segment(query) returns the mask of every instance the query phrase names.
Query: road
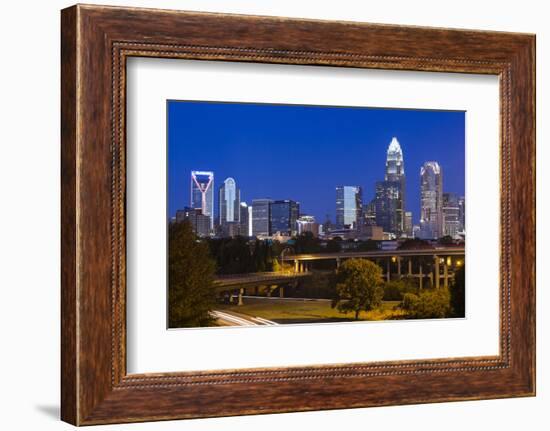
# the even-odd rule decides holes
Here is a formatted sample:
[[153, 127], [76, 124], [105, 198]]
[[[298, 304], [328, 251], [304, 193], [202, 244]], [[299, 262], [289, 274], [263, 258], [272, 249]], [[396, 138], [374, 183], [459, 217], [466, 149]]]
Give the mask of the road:
[[211, 314], [215, 317], [222, 323], [229, 326], [273, 326], [278, 325], [277, 323], [269, 320], [258, 317], [253, 317], [224, 311], [214, 310]]

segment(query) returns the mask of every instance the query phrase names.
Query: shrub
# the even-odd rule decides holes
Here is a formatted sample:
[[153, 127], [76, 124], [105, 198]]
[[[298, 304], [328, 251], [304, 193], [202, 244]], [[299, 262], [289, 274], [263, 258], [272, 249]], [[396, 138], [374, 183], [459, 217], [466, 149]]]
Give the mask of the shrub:
[[407, 316], [410, 318], [420, 319], [449, 317], [451, 312], [450, 301], [450, 293], [448, 289], [440, 288], [441, 289], [423, 290], [417, 295], [411, 293], [407, 293], [404, 295], [401, 307], [407, 311]]
[[388, 301], [402, 301], [405, 294], [409, 293], [417, 295], [419, 290], [418, 285], [415, 279], [411, 278], [402, 278], [404, 279], [386, 282], [384, 286], [384, 293], [383, 300]]
[[384, 291], [383, 300], [386, 301], [401, 301], [403, 298], [403, 292], [405, 288], [405, 284], [401, 281], [391, 281], [385, 283], [384, 287]]

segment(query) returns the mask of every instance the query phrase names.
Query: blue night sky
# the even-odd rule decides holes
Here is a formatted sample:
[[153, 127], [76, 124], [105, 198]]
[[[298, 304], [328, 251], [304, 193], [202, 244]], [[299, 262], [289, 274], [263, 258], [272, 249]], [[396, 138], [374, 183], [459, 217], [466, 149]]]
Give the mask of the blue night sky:
[[375, 182], [384, 179], [386, 151], [393, 136], [397, 137], [403, 151], [406, 177], [406, 211], [413, 211], [413, 223], [418, 224], [420, 207], [420, 168], [425, 161], [432, 160], [438, 161], [443, 170], [443, 191], [463, 195], [465, 186], [465, 112], [287, 105], [168, 101], [168, 216], [173, 216], [177, 210], [189, 205], [190, 170], [213, 170], [215, 177], [215, 214], [218, 208], [218, 188], [227, 177], [233, 177], [241, 191], [241, 200], [250, 204], [254, 198], [292, 199], [300, 202], [302, 214], [314, 215], [322, 223], [328, 214], [333, 222], [335, 217], [335, 186], [340, 185], [360, 185], [363, 189], [363, 199], [367, 204], [374, 195]]

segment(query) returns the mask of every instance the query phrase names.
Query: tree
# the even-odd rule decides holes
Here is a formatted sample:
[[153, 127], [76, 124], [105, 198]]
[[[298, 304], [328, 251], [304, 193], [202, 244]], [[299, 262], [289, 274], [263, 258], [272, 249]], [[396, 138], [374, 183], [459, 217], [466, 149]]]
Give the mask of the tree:
[[327, 242], [326, 249], [324, 250], [328, 253], [336, 253], [340, 252], [342, 248], [341, 246], [342, 238], [339, 237], [335, 237]]
[[463, 264], [455, 273], [454, 280], [451, 285], [450, 292], [450, 300], [453, 317], [465, 317], [465, 267]]
[[266, 251], [266, 246], [264, 242], [258, 239], [256, 239], [254, 246], [253, 256], [254, 268], [255, 272], [262, 272], [266, 271], [266, 260], [267, 256]]
[[362, 259], [349, 259], [341, 264], [336, 273], [336, 295], [332, 303], [332, 308], [337, 307], [340, 312], [347, 313], [351, 311], [355, 313], [355, 320], [358, 320], [360, 311], [369, 311], [380, 305], [383, 294], [383, 281], [381, 268], [373, 262]]
[[272, 262], [272, 271], [274, 272], [278, 272], [282, 271], [282, 268], [277, 258], [274, 258]]
[[401, 243], [398, 247], [398, 250], [405, 250], [426, 249], [433, 249], [434, 247], [427, 241], [417, 238], [413, 238], [415, 239], [407, 239]]
[[306, 231], [297, 236], [295, 240], [294, 247], [296, 254], [311, 253], [320, 253], [321, 249], [318, 239], [314, 237], [313, 233], [309, 231]]
[[455, 243], [453, 239], [450, 235], [446, 235], [438, 239], [439, 244], [444, 245], [454, 245]]
[[358, 251], [364, 251], [362, 252], [370, 251], [374, 251], [378, 250], [378, 242], [370, 239], [369, 239], [365, 241], [359, 241], [357, 245], [355, 250]]
[[214, 287], [215, 261], [210, 256], [208, 245], [204, 242], [199, 241], [196, 237], [189, 222], [172, 223], [169, 228], [168, 272], [169, 290], [169, 328], [184, 327], [208, 326], [213, 320], [210, 313], [215, 304], [216, 294]]

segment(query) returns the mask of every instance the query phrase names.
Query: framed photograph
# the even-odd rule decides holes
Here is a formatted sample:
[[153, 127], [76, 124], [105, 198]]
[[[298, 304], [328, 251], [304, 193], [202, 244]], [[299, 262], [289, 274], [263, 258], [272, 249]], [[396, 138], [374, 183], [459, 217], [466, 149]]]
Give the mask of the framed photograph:
[[81, 5], [62, 10], [62, 401], [62, 420], [82, 425], [527, 396], [535, 395], [535, 39], [534, 35]]

